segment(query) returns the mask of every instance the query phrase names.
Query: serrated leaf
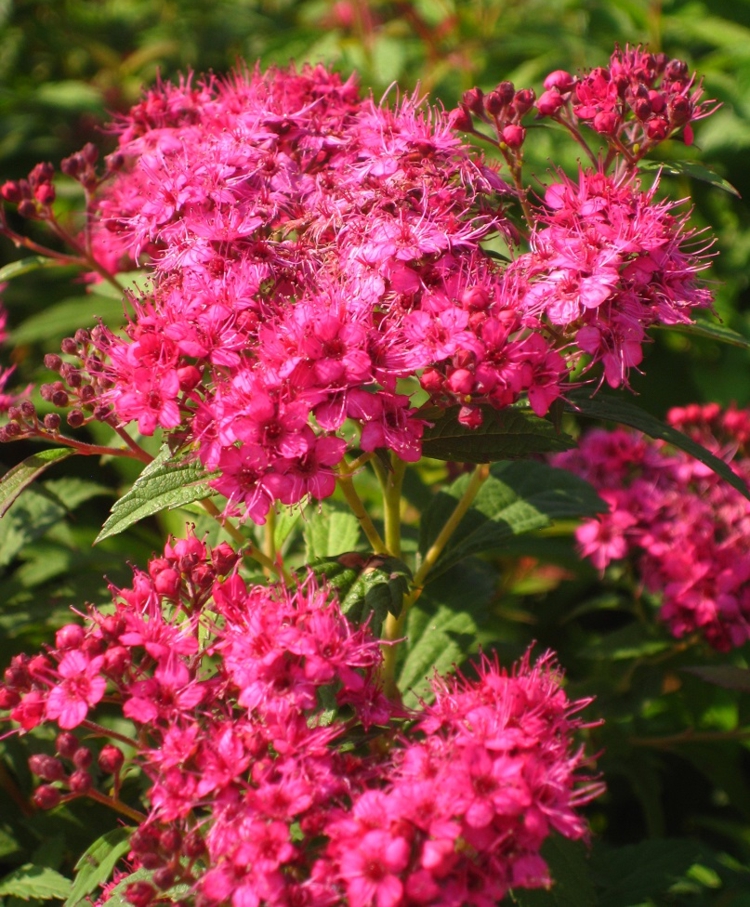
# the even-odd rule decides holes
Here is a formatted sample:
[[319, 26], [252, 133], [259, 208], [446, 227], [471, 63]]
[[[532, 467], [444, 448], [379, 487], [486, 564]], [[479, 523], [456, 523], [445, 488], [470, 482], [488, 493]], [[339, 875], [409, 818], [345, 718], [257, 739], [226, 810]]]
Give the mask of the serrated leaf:
[[308, 519], [303, 532], [306, 545], [306, 558], [308, 562], [319, 559], [327, 558], [356, 549], [360, 536], [359, 523], [349, 507], [342, 502], [329, 500], [321, 503], [320, 508], [308, 509]]
[[433, 424], [425, 430], [422, 442], [422, 452], [426, 456], [441, 460], [461, 462], [482, 463], [523, 458], [534, 453], [563, 451], [575, 447], [574, 439], [557, 431], [552, 423], [523, 410], [513, 409], [496, 410], [485, 405], [481, 409], [483, 417], [482, 425], [475, 429], [466, 428], [458, 420], [459, 407], [451, 407], [434, 420]]
[[165, 445], [156, 457], [143, 471], [130, 490], [113, 505], [110, 516], [105, 523], [94, 544], [122, 532], [135, 523], [162, 510], [175, 508], [203, 499], [212, 493], [207, 481], [207, 475], [199, 463], [183, 459], [175, 460]]
[[371, 631], [377, 636], [388, 613], [399, 616], [404, 597], [412, 577], [411, 571], [403, 562], [396, 558], [373, 555], [369, 556], [359, 552], [347, 552], [333, 558], [325, 558], [312, 562], [309, 566], [315, 576], [323, 580], [337, 592], [342, 611], [350, 621], [361, 624], [369, 619]]
[[680, 670], [698, 677], [706, 682], [716, 686], [745, 693], [750, 693], [750, 669], [742, 668], [729, 665], [710, 665], [706, 666], [685, 667]]
[[639, 162], [639, 169], [650, 171], [662, 171], [669, 174], [678, 176], [683, 175], [712, 185], [741, 199], [739, 191], [730, 183], [714, 171], [704, 165], [694, 161], [644, 161]]
[[594, 871], [601, 888], [600, 903], [609, 907], [629, 907], [649, 901], [668, 890], [672, 884], [685, 874], [701, 853], [700, 845], [693, 841], [682, 839], [649, 839], [633, 845], [612, 849], [597, 847], [592, 860]]
[[733, 472], [727, 464], [681, 432], [667, 425], [655, 417], [634, 405], [608, 394], [600, 394], [592, 398], [573, 393], [566, 408], [570, 411], [584, 416], [623, 424], [638, 429], [653, 438], [663, 440], [684, 451], [707, 466], [737, 490], [750, 501], [750, 490], [743, 480]]
[[427, 587], [421, 597], [411, 609], [406, 620], [405, 643], [406, 654], [399, 673], [398, 684], [407, 707], [416, 707], [421, 699], [430, 700], [432, 693], [429, 681], [435, 670], [442, 675], [449, 673], [455, 664], [459, 664], [478, 647], [478, 630], [496, 591], [496, 578], [485, 566], [470, 560], [458, 569], [448, 572], [439, 584]]
[[379, 636], [388, 612], [395, 617], [400, 616], [404, 597], [409, 587], [412, 575], [408, 567], [400, 560], [392, 557], [386, 558], [375, 555], [368, 558], [346, 595], [341, 601], [341, 609], [348, 619], [360, 624], [368, 620], [372, 634]]
[[[577, 477], [570, 481], [572, 474], [535, 461], [526, 461], [518, 463], [502, 463], [493, 465], [490, 475], [481, 488], [473, 504], [451, 538], [428, 578], [429, 583], [459, 561], [469, 556], [500, 548], [504, 540], [523, 533], [549, 526], [553, 520], [592, 515], [606, 510], [606, 506], [589, 483]], [[419, 544], [420, 553], [425, 555], [450, 516], [469, 482], [469, 475], [464, 475], [437, 495], [423, 516]]]
[[[559, 835], [554, 835], [543, 844], [541, 854], [548, 865], [553, 884], [549, 892], [540, 889], [524, 891], [517, 890], [512, 892], [512, 899], [522, 907], [595, 907], [599, 903], [592, 878], [588, 857], [588, 847], [583, 841], [571, 841]], [[609, 907], [608, 900], [600, 903]]]
[[23, 900], [36, 899], [40, 900], [63, 899], [67, 897], [71, 889], [71, 881], [54, 870], [47, 867], [39, 866], [30, 863], [22, 866], [0, 880], [0, 897], [15, 897]]
[[60, 263], [53, 259], [42, 256], [32, 256], [11, 262], [0, 269], [0, 282], [5, 282], [17, 277], [43, 268], [60, 267]]
[[665, 325], [658, 325], [659, 329], [669, 330], [684, 334], [713, 340], [744, 349], [750, 349], [750, 340], [738, 333], [722, 325], [710, 323], [702, 320], [697, 322], [687, 324]]
[[40, 475], [55, 463], [71, 456], [76, 452], [69, 448], [52, 448], [32, 455], [6, 472], [0, 480], [0, 517], [3, 517], [21, 493]]
[[[108, 892], [106, 904], [110, 907], [132, 907], [131, 902], [125, 898], [126, 891], [130, 884], [141, 881], [150, 882], [154, 873], [151, 870], [140, 869], [119, 880], [117, 885]], [[159, 893], [163, 903], [174, 903], [178, 901], [190, 892], [190, 885], [179, 883], [166, 891]]]
[[75, 865], [76, 875], [73, 884], [63, 907], [73, 907], [86, 900], [87, 896], [103, 883], [109, 879], [119, 859], [129, 851], [132, 829], [121, 827], [110, 831], [95, 841], [84, 853]]

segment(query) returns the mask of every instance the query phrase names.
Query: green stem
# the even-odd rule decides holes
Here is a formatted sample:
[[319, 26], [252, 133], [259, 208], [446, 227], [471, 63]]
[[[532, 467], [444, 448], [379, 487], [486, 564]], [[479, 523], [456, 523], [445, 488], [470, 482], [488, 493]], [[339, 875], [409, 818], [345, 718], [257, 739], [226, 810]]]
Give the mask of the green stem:
[[337, 481], [352, 511], [359, 522], [375, 554], [388, 554], [387, 546], [379, 534], [353, 484], [352, 473], [345, 460], [339, 464]]
[[264, 555], [268, 558], [270, 562], [275, 563], [276, 559], [275, 531], [276, 525], [276, 512], [273, 506], [269, 511], [264, 529]]
[[238, 528], [230, 521], [222, 516], [221, 512], [210, 498], [204, 498], [199, 502], [206, 512], [220, 523], [227, 532], [240, 546], [243, 554], [249, 556], [262, 566], [268, 572], [273, 572], [288, 586], [294, 583], [292, 576], [286, 571], [283, 565], [273, 560], [249, 541]]
[[382, 641], [387, 644], [383, 646], [383, 660], [381, 668], [381, 676], [384, 692], [391, 699], [398, 700], [399, 694], [396, 682], [397, 642], [403, 637], [406, 618], [410, 609], [422, 593], [426, 577], [434, 566], [446, 545], [475, 499], [481, 487], [490, 475], [490, 464], [479, 464], [474, 471], [467, 488], [433, 544], [428, 550], [414, 577], [410, 594], [405, 597], [398, 619], [390, 612], [385, 619]]
[[466, 513], [473, 503], [481, 487], [490, 475], [490, 464], [480, 464], [475, 467], [466, 490], [459, 501], [450, 517], [443, 527], [438, 536], [426, 553], [422, 562], [414, 577], [414, 587], [420, 591], [428, 574], [433, 567]]
[[385, 546], [390, 554], [395, 557], [401, 558], [401, 499], [403, 482], [407, 464], [393, 453], [391, 459], [391, 469], [387, 470], [377, 459], [371, 461], [380, 482], [383, 494], [385, 539]]

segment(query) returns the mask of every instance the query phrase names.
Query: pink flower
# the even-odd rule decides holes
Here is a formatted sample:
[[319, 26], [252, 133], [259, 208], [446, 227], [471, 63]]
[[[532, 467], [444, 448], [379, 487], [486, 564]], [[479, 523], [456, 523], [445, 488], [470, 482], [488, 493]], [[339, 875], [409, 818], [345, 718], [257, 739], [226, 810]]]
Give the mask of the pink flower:
[[61, 728], [68, 729], [74, 728], [84, 720], [89, 710], [101, 700], [106, 688], [106, 679], [99, 674], [104, 658], [99, 656], [90, 659], [80, 650], [70, 650], [64, 654], [58, 666], [58, 672], [63, 681], [51, 689], [48, 696], [45, 712], [46, 718], [57, 721]]

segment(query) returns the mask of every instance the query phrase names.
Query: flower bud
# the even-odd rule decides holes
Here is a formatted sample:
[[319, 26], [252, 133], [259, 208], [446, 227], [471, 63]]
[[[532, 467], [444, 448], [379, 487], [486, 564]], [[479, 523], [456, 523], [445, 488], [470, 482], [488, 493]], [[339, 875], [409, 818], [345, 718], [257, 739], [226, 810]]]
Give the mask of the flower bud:
[[556, 89], [562, 94], [569, 92], [575, 86], [575, 79], [571, 74], [564, 70], [555, 70], [546, 77], [543, 84], [546, 90]]
[[6, 181], [0, 188], [0, 196], [6, 201], [13, 204], [17, 204], [23, 199], [24, 195], [18, 182], [14, 181]]
[[43, 426], [49, 431], [55, 432], [59, 429], [61, 422], [60, 414], [50, 413], [43, 417]]
[[471, 114], [468, 108], [462, 106], [451, 111], [448, 117], [449, 127], [457, 131], [470, 132], [473, 128], [473, 122]]
[[82, 769], [78, 769], [71, 774], [68, 780], [68, 787], [73, 793], [84, 794], [90, 790], [93, 785], [93, 781], [89, 772]]
[[536, 96], [533, 89], [521, 89], [516, 93], [512, 103], [513, 108], [520, 118], [531, 109], [534, 104]]
[[68, 624], [57, 631], [55, 638], [55, 644], [58, 649], [72, 649], [79, 648], [84, 640], [85, 634], [83, 629], [80, 625], [74, 624]]
[[59, 733], [55, 742], [57, 753], [64, 758], [72, 758], [81, 745], [76, 735], [68, 731]]
[[80, 746], [75, 752], [72, 758], [72, 760], [76, 768], [84, 770], [89, 768], [93, 761], [93, 753], [88, 747]]
[[61, 794], [58, 789], [50, 785], [40, 785], [33, 794], [32, 801], [36, 807], [43, 810], [49, 810], [54, 808], [61, 802]]
[[484, 93], [480, 88], [474, 87], [463, 94], [461, 103], [478, 116], [484, 115]]
[[526, 131], [521, 125], [510, 124], [501, 131], [501, 136], [502, 140], [509, 148], [514, 149], [520, 148], [524, 142]]
[[107, 743], [102, 749], [98, 758], [98, 765], [102, 772], [109, 774], [115, 774], [119, 772], [124, 762], [124, 753], [116, 746]]
[[545, 116], [550, 116], [555, 114], [564, 104], [564, 99], [557, 90], [547, 90], [541, 95], [536, 104], [537, 109], [540, 115]]
[[41, 778], [42, 780], [50, 782], [62, 780], [65, 776], [65, 771], [61, 762], [57, 759], [51, 756], [44, 754], [35, 754], [29, 757], [28, 763], [31, 772]]
[[145, 881], [131, 882], [125, 889], [125, 900], [136, 907], [147, 907], [154, 899], [156, 895], [155, 888]]

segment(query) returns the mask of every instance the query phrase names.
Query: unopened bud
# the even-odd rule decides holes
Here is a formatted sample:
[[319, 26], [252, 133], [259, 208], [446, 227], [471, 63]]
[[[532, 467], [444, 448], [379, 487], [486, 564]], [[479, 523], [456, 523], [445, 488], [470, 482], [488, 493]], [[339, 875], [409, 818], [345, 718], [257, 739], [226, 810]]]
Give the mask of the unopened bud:
[[115, 774], [120, 771], [124, 761], [124, 756], [122, 751], [117, 747], [108, 743], [102, 749], [98, 758], [98, 764], [100, 769], [107, 774]]
[[36, 789], [32, 798], [34, 805], [38, 808], [44, 810], [49, 810], [54, 808], [61, 802], [61, 794], [58, 789], [49, 785], [42, 785]]
[[83, 794], [89, 791], [93, 785], [93, 781], [91, 776], [88, 771], [82, 769], [78, 769], [71, 774], [68, 780], [68, 787], [73, 793]]
[[44, 754], [35, 754], [30, 757], [28, 762], [31, 772], [39, 777], [43, 780], [48, 782], [59, 781], [63, 779], [65, 775], [65, 771], [61, 762], [57, 759], [51, 756]]

